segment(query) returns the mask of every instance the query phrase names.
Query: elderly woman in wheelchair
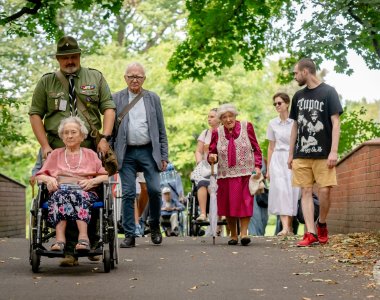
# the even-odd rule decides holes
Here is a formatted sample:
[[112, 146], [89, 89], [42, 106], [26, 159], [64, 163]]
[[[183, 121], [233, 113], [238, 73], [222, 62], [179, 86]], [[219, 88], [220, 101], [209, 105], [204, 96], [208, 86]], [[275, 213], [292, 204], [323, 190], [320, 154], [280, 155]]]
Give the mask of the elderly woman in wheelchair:
[[75, 221], [79, 231], [78, 242], [75, 248], [77, 252], [86, 252], [90, 251], [90, 245], [87, 230], [87, 226], [91, 219], [90, 210], [91, 205], [98, 200], [98, 196], [95, 191], [95, 188], [108, 180], [108, 175], [96, 153], [92, 149], [83, 148], [79, 145], [87, 138], [88, 131], [81, 119], [77, 117], [69, 117], [61, 121], [58, 130], [59, 137], [63, 140], [65, 147], [56, 149], [51, 152], [44, 163], [42, 168], [36, 175], [37, 180], [45, 184], [49, 192], [48, 203], [48, 223], [56, 229], [56, 240], [50, 248], [51, 251], [64, 251], [66, 240], [65, 233], [67, 221]]

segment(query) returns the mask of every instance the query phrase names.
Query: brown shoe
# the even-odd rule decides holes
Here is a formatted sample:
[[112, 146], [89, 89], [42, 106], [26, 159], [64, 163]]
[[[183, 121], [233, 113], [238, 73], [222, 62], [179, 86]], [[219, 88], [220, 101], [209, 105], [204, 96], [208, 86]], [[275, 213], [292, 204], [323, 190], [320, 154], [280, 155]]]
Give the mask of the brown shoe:
[[80, 263], [78, 263], [78, 258], [75, 257], [70, 255], [65, 255], [65, 259], [64, 257], [60, 262], [60, 266], [63, 267], [69, 267], [76, 266]]

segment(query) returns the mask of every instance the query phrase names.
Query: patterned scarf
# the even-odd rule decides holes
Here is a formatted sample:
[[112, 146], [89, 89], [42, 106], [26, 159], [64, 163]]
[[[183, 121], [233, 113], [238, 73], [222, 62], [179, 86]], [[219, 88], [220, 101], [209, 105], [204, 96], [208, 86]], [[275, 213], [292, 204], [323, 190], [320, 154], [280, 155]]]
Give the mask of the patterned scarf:
[[227, 140], [229, 141], [228, 146], [228, 167], [232, 167], [236, 165], [236, 150], [235, 139], [239, 137], [241, 127], [240, 124], [240, 122], [236, 121], [235, 126], [231, 132], [230, 133], [226, 127], [224, 127], [224, 129], [225, 135]]

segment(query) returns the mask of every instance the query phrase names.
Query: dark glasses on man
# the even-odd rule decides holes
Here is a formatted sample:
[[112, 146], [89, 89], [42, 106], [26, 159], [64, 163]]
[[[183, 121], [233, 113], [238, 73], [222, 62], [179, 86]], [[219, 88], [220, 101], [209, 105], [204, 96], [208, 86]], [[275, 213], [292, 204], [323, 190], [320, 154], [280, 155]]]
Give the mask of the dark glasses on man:
[[275, 106], [280, 106], [285, 102], [275, 102], [274, 101], [273, 106], [277, 107]]

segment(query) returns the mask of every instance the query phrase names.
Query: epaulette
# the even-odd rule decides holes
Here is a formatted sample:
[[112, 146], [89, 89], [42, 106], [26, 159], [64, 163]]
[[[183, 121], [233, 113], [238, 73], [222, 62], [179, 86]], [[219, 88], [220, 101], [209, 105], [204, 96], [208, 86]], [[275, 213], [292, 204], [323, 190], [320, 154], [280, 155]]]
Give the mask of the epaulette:
[[96, 71], [100, 73], [101, 75], [102, 73], [102, 72], [96, 69], [92, 68], [87, 68], [90, 70]]
[[42, 75], [42, 77], [52, 74], [56, 73], [54, 72], [50, 72], [48, 73], [44, 73], [46, 74]]

